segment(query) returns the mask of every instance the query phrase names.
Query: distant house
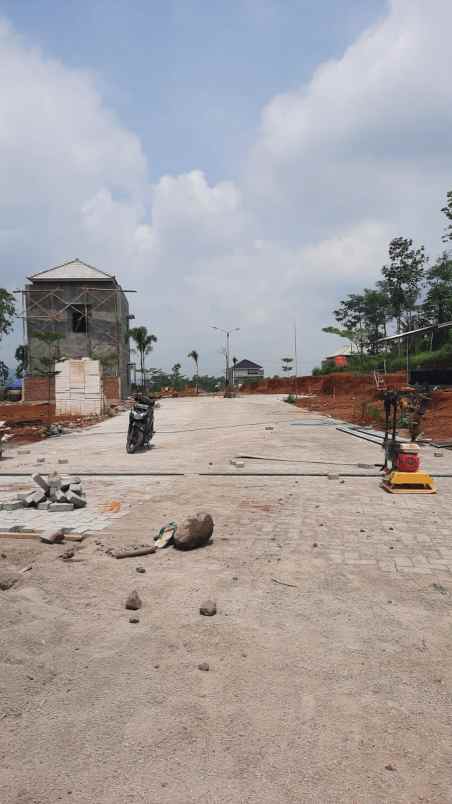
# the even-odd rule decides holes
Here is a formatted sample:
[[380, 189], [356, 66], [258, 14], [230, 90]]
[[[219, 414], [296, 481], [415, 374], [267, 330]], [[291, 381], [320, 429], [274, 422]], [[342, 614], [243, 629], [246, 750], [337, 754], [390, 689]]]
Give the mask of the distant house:
[[252, 382], [264, 377], [264, 368], [258, 364], [246, 359], [236, 363], [232, 370], [233, 382], [238, 385], [248, 382]]
[[344, 347], [328, 356], [325, 357], [322, 361], [322, 367], [332, 367], [343, 368], [348, 366], [350, 354], [354, 354], [352, 345]]

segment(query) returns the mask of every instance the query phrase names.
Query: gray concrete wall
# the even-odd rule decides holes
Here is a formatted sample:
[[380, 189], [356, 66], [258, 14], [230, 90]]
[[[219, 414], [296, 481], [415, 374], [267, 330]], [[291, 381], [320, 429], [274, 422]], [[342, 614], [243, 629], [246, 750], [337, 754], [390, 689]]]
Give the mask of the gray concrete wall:
[[[29, 360], [28, 371], [33, 375], [38, 375], [47, 370], [46, 359], [50, 354], [70, 358], [90, 357], [101, 361], [104, 374], [108, 376], [119, 376], [121, 381], [121, 395], [123, 399], [128, 393], [128, 377], [129, 347], [128, 338], [129, 322], [128, 318], [129, 310], [128, 301], [124, 293], [111, 282], [41, 282], [26, 287], [27, 325], [27, 337], [29, 348]], [[73, 331], [73, 305], [80, 305], [84, 307], [86, 302], [88, 313], [87, 333]], [[50, 345], [46, 343], [38, 336], [44, 333], [57, 333], [60, 337], [54, 344]]]

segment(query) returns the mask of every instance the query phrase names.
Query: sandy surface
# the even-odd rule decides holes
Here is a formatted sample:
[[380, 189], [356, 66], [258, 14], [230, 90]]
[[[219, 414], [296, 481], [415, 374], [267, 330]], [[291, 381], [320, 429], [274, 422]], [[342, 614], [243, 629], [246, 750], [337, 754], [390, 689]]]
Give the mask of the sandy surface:
[[[393, 497], [380, 490], [377, 478], [271, 477], [236, 475], [228, 460], [239, 452], [323, 461], [330, 472], [337, 462], [370, 464], [380, 459], [378, 448], [314, 423], [317, 417], [290, 409], [277, 398], [266, 396], [232, 400], [165, 400], [159, 412], [154, 450], [128, 457], [124, 448], [125, 415], [83, 433], [32, 446], [30, 454], [10, 457], [8, 471], [29, 471], [44, 452], [47, 466], [64, 454], [71, 470], [180, 471], [183, 477], [89, 479], [96, 505], [121, 493], [130, 506], [121, 518], [108, 520], [106, 529], [87, 539], [69, 563], [57, 557], [67, 548], [23, 541], [1, 540], [0, 572], [32, 566], [12, 589], [0, 592], [0, 800], [6, 804], [50, 804], [61, 801], [83, 804], [226, 804], [290, 802], [452, 802], [450, 761], [452, 656], [450, 637], [452, 550], [450, 535], [452, 479], [440, 479], [438, 495]], [[164, 523], [200, 509], [210, 510], [217, 524], [211, 546], [185, 554], [171, 548], [140, 559], [113, 560], [105, 551], [108, 547], [149, 540]], [[133, 625], [123, 603], [134, 588], [144, 601]], [[452, 472], [452, 454], [437, 459], [425, 449], [425, 465]], [[199, 616], [199, 607], [208, 597], [217, 600], [218, 614], [212, 618]], [[245, 471], [285, 471], [285, 465], [249, 462]], [[287, 464], [292, 471], [313, 470], [315, 465]], [[20, 483], [20, 478], [7, 478], [2, 464], [2, 485]], [[198, 473], [223, 471], [234, 476], [200, 477]], [[209, 662], [209, 672], [197, 669], [201, 662]], [[296, 419], [309, 426], [291, 426]]]

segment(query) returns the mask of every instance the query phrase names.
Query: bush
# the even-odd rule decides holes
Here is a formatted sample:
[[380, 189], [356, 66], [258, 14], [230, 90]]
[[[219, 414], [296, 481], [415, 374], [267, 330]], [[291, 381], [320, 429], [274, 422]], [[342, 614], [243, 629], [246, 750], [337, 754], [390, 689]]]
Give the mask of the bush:
[[296, 396], [292, 394], [290, 394], [283, 400], [286, 402], [290, 404], [294, 404], [296, 401]]
[[[349, 372], [366, 374], [371, 373], [375, 370], [382, 371], [386, 365], [386, 372], [394, 372], [406, 369], [406, 352], [400, 355], [394, 354], [362, 355], [358, 354], [349, 356], [347, 367], [339, 367], [331, 365], [313, 368], [312, 376], [323, 376], [333, 373]], [[452, 366], [452, 342], [449, 341], [440, 348], [434, 351], [423, 351], [409, 354], [409, 368], [428, 368]]]

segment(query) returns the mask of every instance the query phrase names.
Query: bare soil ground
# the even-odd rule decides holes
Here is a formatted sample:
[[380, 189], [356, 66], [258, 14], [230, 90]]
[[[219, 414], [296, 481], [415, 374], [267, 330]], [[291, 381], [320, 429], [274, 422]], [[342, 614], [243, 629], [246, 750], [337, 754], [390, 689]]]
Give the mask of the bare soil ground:
[[[246, 389], [246, 393], [278, 393], [293, 394], [295, 390], [304, 397], [296, 403], [299, 407], [331, 416], [351, 423], [372, 425], [377, 428], [383, 428], [384, 416], [383, 404], [376, 389], [373, 375], [361, 375], [342, 372], [319, 377], [300, 377], [295, 384], [293, 379], [287, 380], [268, 380]], [[423, 421], [423, 432], [426, 437], [434, 439], [452, 439], [452, 391], [433, 391], [431, 405]], [[406, 375], [404, 371], [386, 375], [387, 388], [398, 388], [406, 384]]]
[[[309, 804], [339, 802], [444, 804], [451, 801], [452, 657], [450, 635], [452, 548], [450, 540], [451, 479], [442, 479], [437, 496], [395, 498], [382, 492], [375, 477], [346, 477], [343, 483], [322, 477], [262, 477], [258, 471], [283, 471], [268, 462], [235, 473], [228, 460], [239, 452], [322, 460], [330, 471], [336, 461], [372, 460], [378, 449], [315, 423], [316, 418], [268, 396], [233, 400], [203, 399], [164, 400], [159, 411], [154, 450], [134, 457], [124, 454], [126, 414], [81, 434], [53, 440], [50, 449], [69, 458], [71, 471], [100, 467], [160, 471], [179, 468], [184, 477], [125, 478], [136, 501], [128, 514], [82, 544], [71, 562], [58, 557], [68, 547], [13, 540], [0, 541], [0, 572], [27, 569], [13, 588], [0, 592], [0, 799], [7, 804], [53, 804], [60, 801], [87, 804]], [[186, 554], [170, 548], [140, 559], [112, 559], [106, 548], [149, 540], [162, 524], [202, 508], [211, 512], [217, 525], [210, 546]], [[125, 598], [135, 588], [144, 603], [138, 613], [124, 610]], [[208, 597], [217, 600], [218, 613], [213, 618], [200, 616], [199, 607]], [[31, 447], [30, 463], [49, 442]], [[197, 472], [228, 472], [229, 477], [197, 476]], [[7, 477], [2, 465], [2, 486], [24, 481]], [[452, 455], [438, 461], [452, 472]], [[436, 461], [426, 449], [426, 463]], [[140, 501], [140, 490], [152, 498]], [[291, 426], [291, 418], [307, 426]], [[198, 669], [206, 661], [210, 671]]]

